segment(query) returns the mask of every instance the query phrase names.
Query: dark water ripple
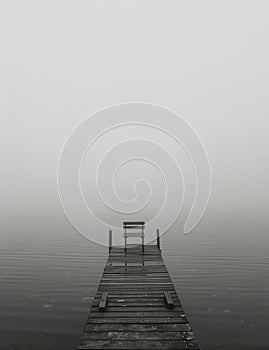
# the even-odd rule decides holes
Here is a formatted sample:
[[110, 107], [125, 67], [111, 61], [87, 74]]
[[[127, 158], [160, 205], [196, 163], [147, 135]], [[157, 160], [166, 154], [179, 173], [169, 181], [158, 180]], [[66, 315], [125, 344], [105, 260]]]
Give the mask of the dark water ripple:
[[[94, 295], [106, 260], [107, 250], [91, 243], [72, 230], [64, 234], [3, 234], [1, 238], [0, 259], [0, 348], [10, 350], [33, 350], [38, 348], [44, 350], [70, 350], [75, 348], [82, 327], [88, 313], [90, 302]], [[162, 238], [162, 248], [164, 257], [189, 319], [203, 349], [225, 350], [236, 349], [249, 350], [268, 349], [269, 300], [268, 295], [269, 240], [266, 230], [262, 231], [257, 235], [252, 235], [251, 230], [242, 232], [230, 230], [228, 234], [217, 235], [213, 232], [201, 235], [180, 236], [171, 232]]]

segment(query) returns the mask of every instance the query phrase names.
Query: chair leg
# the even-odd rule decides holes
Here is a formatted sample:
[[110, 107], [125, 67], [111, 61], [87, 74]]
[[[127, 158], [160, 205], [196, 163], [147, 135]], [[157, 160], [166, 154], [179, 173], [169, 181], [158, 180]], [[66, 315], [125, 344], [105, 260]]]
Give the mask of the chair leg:
[[125, 234], [125, 256], [127, 256], [127, 240], [126, 231]]

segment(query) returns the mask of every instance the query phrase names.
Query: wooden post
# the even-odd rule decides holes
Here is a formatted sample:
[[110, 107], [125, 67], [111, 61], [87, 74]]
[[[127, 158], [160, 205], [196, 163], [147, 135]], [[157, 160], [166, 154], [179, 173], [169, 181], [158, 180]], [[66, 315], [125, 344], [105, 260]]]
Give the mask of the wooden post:
[[108, 295], [108, 292], [103, 292], [101, 298], [100, 302], [99, 303], [99, 311], [104, 311], [106, 307]]
[[125, 248], [125, 256], [127, 256], [127, 231], [125, 226], [124, 230], [124, 234]]
[[112, 246], [112, 230], [109, 230], [109, 254], [111, 252]]
[[144, 229], [142, 225], [142, 254], [144, 254]]
[[157, 240], [157, 246], [159, 249], [160, 251], [160, 242], [159, 229], [156, 230]]
[[174, 305], [173, 300], [171, 296], [168, 291], [164, 291], [164, 295], [165, 301], [166, 303], [168, 308], [174, 308]]

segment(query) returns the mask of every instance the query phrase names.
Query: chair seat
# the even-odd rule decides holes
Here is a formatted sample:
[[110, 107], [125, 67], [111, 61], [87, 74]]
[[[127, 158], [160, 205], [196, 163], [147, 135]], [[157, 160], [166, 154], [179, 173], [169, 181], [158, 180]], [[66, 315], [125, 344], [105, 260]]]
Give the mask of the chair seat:
[[143, 228], [144, 230], [145, 226], [141, 225], [142, 226], [138, 225], [135, 225], [137, 226], [131, 225], [133, 226], [124, 226], [124, 228], [129, 229], [142, 229]]
[[124, 232], [124, 237], [144, 237], [144, 233], [138, 232], [126, 232], [125, 234]]

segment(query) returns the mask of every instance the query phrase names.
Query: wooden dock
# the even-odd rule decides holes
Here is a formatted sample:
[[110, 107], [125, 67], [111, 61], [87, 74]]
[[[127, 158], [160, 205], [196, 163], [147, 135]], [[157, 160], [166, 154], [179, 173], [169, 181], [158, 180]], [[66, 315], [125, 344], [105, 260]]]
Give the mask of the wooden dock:
[[194, 337], [193, 333], [161, 255], [159, 238], [156, 245], [144, 245], [142, 251], [141, 246], [129, 247], [126, 255], [125, 248], [110, 247], [108, 259], [95, 297], [92, 304], [89, 316], [84, 327], [77, 349], [179, 349], [200, 350], [199, 346]]

